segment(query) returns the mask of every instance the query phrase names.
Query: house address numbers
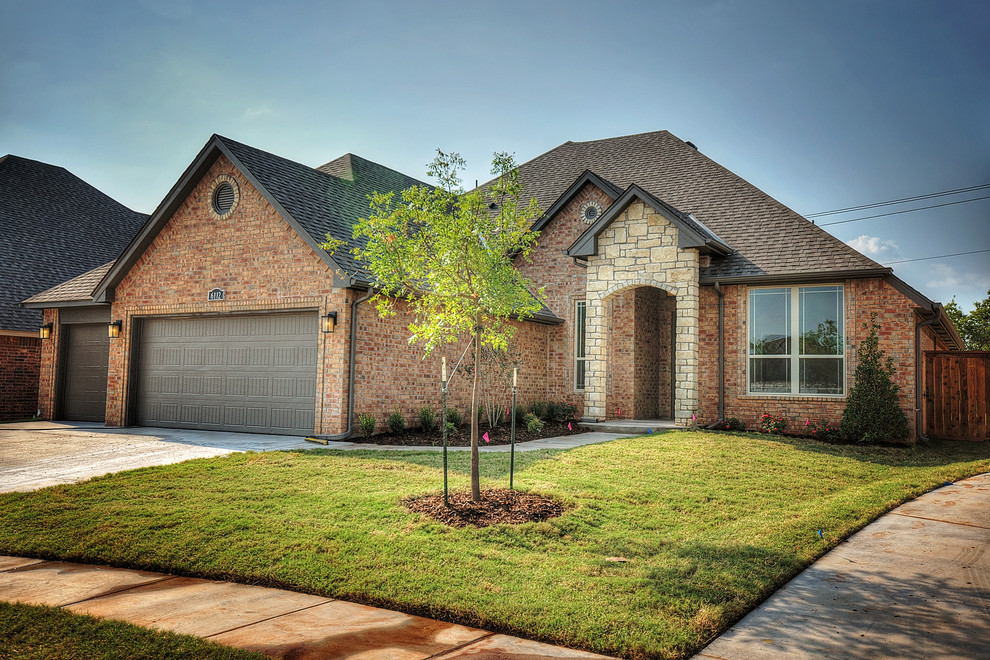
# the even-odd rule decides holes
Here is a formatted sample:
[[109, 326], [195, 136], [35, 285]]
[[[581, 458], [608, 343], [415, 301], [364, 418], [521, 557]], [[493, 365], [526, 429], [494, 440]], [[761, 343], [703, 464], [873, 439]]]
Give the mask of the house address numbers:
[[208, 301], [221, 301], [225, 300], [225, 290], [218, 288], [214, 288], [208, 292]]

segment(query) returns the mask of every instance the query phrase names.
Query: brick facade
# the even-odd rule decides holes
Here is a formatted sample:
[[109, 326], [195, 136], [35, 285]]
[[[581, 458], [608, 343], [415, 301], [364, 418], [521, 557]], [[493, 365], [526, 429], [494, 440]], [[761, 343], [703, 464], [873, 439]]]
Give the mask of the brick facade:
[[[871, 312], [877, 312], [880, 325], [880, 348], [893, 358], [894, 381], [900, 388], [900, 406], [908, 420], [912, 439], [915, 432], [915, 344], [914, 329], [919, 319], [913, 310], [917, 305], [881, 278], [848, 279], [843, 282], [845, 313], [845, 393], [853, 386], [858, 345], [869, 333], [862, 325], [869, 322]], [[815, 421], [825, 419], [834, 424], [839, 424], [845, 405], [845, 395], [831, 396], [747, 395], [747, 336], [749, 287], [744, 285], [722, 286], [724, 294], [725, 394], [725, 418], [739, 418], [751, 429], [758, 429], [762, 414], [767, 413], [788, 419], [788, 432], [801, 433], [807, 420]], [[711, 285], [701, 287], [700, 334], [700, 389], [698, 421], [704, 425], [718, 419], [718, 295]], [[936, 343], [931, 332], [923, 329], [922, 347], [932, 346]]]
[[41, 341], [39, 337], [0, 335], [0, 421], [9, 421], [35, 417], [37, 410], [41, 351]]

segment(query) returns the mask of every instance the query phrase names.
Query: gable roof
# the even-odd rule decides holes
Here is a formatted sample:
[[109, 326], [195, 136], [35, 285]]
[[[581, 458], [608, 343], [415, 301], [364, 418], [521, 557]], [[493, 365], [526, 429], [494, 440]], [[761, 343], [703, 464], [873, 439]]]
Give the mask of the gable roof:
[[[349, 251], [355, 244], [352, 234], [354, 222], [369, 211], [367, 196], [373, 192], [400, 191], [408, 186], [426, 184], [374, 162], [349, 154], [316, 169], [218, 135], [214, 134], [153, 214], [150, 220], [107, 274], [95, 291], [96, 301], [110, 301], [115, 287], [159, 233], [182, 202], [199, 182], [220, 155], [225, 156], [331, 268], [339, 286], [370, 282], [369, 276]], [[331, 255], [319, 247], [328, 234], [347, 245]]]
[[593, 184], [609, 196], [614, 202], [623, 192], [621, 188], [602, 178], [590, 170], [586, 169], [531, 226], [532, 231], [542, 231], [545, 227], [556, 215], [562, 209], [589, 183]]
[[631, 185], [594, 223], [583, 232], [565, 252], [569, 257], [588, 257], [598, 253], [598, 236], [636, 200], [640, 200], [651, 207], [678, 228], [678, 248], [696, 248], [704, 254], [729, 255], [733, 249], [724, 243], [721, 239], [693, 217], [689, 216], [651, 195], [636, 185]]
[[13, 155], [5, 155], [0, 161], [0, 252], [0, 329], [34, 331], [40, 326], [41, 316], [36, 310], [19, 307], [19, 301], [116, 258], [149, 216], [131, 210], [61, 167]]
[[684, 214], [690, 214], [735, 251], [731, 255], [713, 259], [711, 265], [701, 269], [701, 282], [812, 273], [827, 274], [888, 274], [892, 271], [863, 255], [668, 132], [668, 130], [585, 142], [567, 142], [519, 166], [519, 174], [527, 196], [535, 197], [542, 208], [548, 208], [587, 170], [625, 190], [632, 185]]

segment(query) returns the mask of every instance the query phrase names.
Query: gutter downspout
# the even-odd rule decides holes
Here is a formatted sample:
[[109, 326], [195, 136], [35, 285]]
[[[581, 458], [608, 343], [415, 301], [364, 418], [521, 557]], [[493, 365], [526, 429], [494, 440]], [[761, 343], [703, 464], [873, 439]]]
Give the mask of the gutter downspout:
[[353, 433], [353, 419], [355, 392], [355, 376], [357, 324], [357, 309], [359, 304], [374, 296], [374, 289], [369, 287], [368, 292], [362, 297], [355, 297], [351, 304], [349, 348], [348, 387], [348, 403], [347, 426], [345, 431], [338, 434], [317, 436], [321, 441], [338, 441], [348, 439]]
[[718, 378], [719, 382], [718, 397], [718, 420], [706, 428], [714, 428], [721, 425], [725, 420], [725, 380], [724, 376], [725, 368], [724, 345], [724, 291], [721, 287], [719, 281], [714, 281], [714, 288], [719, 298], [718, 315], [718, 348], [719, 352], [718, 363]]
[[930, 319], [917, 323], [915, 329], [915, 403], [916, 441], [926, 442], [930, 439], [924, 435], [922, 426], [923, 416], [922, 386], [923, 385], [921, 377], [922, 371], [921, 328], [936, 324], [940, 319], [940, 309], [941, 305], [938, 303], [933, 303], [931, 311], [935, 315]]

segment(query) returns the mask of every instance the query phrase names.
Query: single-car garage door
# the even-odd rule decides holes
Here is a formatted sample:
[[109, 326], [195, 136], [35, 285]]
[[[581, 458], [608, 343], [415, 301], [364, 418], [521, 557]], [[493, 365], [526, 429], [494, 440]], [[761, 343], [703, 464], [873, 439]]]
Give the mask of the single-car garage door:
[[140, 425], [265, 433], [308, 434], [314, 431], [318, 319], [315, 312], [308, 313], [241, 316], [170, 318], [149, 319], [142, 323], [137, 376], [137, 420]]
[[64, 377], [62, 389], [62, 418], [69, 420], [92, 421], [103, 422], [105, 418], [109, 349], [109, 337], [106, 323], [81, 323], [61, 325], [61, 331], [67, 335], [64, 342], [65, 350]]

